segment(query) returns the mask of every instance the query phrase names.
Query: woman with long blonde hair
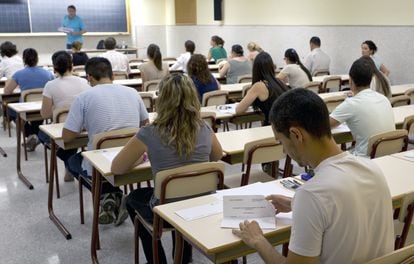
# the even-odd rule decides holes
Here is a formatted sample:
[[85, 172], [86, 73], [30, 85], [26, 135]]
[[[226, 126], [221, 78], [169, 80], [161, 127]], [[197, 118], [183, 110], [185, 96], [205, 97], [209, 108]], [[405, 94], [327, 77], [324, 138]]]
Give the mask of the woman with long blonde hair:
[[[194, 163], [220, 160], [222, 153], [222, 149], [213, 131], [200, 117], [200, 104], [197, 97], [196, 89], [190, 77], [180, 74], [172, 74], [166, 76], [160, 83], [159, 88], [160, 92], [156, 106], [158, 114], [153, 123], [140, 129], [135, 137], [130, 140], [113, 161], [111, 167], [113, 174], [123, 174], [143, 159], [146, 152], [151, 163], [152, 171], [154, 176], [160, 171]], [[145, 218], [152, 222], [153, 217], [152, 208], [159, 203], [154, 194], [154, 188], [149, 187], [138, 189], [129, 194], [126, 200], [126, 207], [133, 222], [137, 211]], [[147, 262], [153, 263], [151, 236], [142, 225], [139, 225], [139, 232]], [[191, 261], [191, 246], [184, 244], [183, 264]], [[167, 263], [164, 251], [159, 241], [159, 257], [160, 263]]]
[[247, 50], [248, 48], [249, 53], [247, 57], [250, 61], [254, 61], [254, 60], [259, 53], [263, 51], [263, 50], [257, 43], [253, 42], [249, 42], [247, 45]]

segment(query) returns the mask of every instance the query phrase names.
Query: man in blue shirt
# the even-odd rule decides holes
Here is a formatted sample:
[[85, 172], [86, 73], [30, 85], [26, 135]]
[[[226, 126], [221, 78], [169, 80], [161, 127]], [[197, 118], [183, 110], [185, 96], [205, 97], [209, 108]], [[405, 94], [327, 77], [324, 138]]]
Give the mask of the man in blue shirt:
[[62, 23], [62, 27], [71, 29], [74, 31], [68, 32], [67, 33], [67, 41], [66, 48], [71, 50], [71, 46], [72, 42], [78, 41], [82, 43], [83, 43], [83, 39], [82, 35], [87, 32], [86, 31], [84, 27], [84, 23], [80, 17], [76, 15], [76, 7], [73, 5], [69, 5], [67, 9], [68, 13], [63, 19]]

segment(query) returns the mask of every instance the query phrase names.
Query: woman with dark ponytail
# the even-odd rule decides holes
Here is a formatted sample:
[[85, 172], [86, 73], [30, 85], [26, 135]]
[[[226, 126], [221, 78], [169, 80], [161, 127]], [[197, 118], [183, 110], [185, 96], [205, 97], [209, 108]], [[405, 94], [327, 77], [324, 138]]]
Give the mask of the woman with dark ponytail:
[[147, 56], [149, 60], [148, 62], [141, 64], [139, 68], [141, 72], [141, 77], [144, 84], [147, 81], [162, 79], [164, 77], [169, 73], [169, 70], [168, 63], [162, 61], [162, 55], [159, 47], [155, 44], [150, 44], [147, 49]]
[[281, 80], [289, 83], [289, 86], [293, 88], [299, 88], [312, 81], [312, 77], [309, 71], [300, 61], [298, 53], [293, 49], [287, 49], [285, 52], [285, 58], [286, 65], [284, 68], [276, 77]]

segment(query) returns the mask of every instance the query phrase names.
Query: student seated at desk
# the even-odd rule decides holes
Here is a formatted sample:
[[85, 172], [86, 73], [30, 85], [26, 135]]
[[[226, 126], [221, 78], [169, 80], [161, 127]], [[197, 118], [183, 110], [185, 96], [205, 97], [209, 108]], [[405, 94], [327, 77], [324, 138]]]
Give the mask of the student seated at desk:
[[[25, 68], [14, 73], [11, 80], [7, 82], [4, 90], [5, 94], [11, 94], [18, 86], [22, 92], [28, 90], [38, 88], [43, 88], [47, 82], [54, 79], [53, 74], [49, 71], [37, 66], [38, 60], [38, 54], [36, 50], [31, 48], [23, 50], [23, 59], [25, 66]], [[40, 142], [37, 137], [37, 135], [39, 132], [39, 126], [43, 123], [43, 119], [42, 121], [34, 121], [25, 123], [25, 131], [27, 138], [27, 151], [34, 151], [36, 147]], [[10, 116], [14, 121], [16, 117], [15, 112], [9, 109]]]
[[89, 58], [86, 53], [81, 51], [82, 45], [82, 43], [78, 41], [76, 41], [71, 44], [72, 48], [73, 66], [85, 65], [87, 61]]
[[188, 75], [191, 77], [198, 92], [198, 98], [200, 102], [202, 102], [203, 94], [207, 92], [218, 90], [220, 89], [220, 85], [216, 78], [212, 75], [208, 67], [206, 59], [203, 55], [199, 54], [194, 54], [188, 63]]
[[147, 81], [163, 79], [161, 78], [165, 77], [169, 72], [169, 67], [167, 62], [163, 62], [162, 59], [162, 55], [159, 47], [155, 44], [150, 44], [147, 49], [147, 54], [149, 61], [144, 63], [139, 66], [139, 68], [141, 72], [141, 76], [143, 84]]
[[281, 80], [289, 84], [290, 87], [295, 88], [303, 88], [305, 84], [312, 81], [312, 77], [309, 71], [301, 62], [298, 54], [295, 49], [286, 49], [284, 58], [286, 65], [276, 77]]
[[[133, 167], [147, 151], [152, 168], [152, 172], [154, 176], [160, 171], [194, 163], [220, 160], [222, 156], [222, 149], [213, 131], [200, 117], [200, 106], [194, 85], [190, 78], [181, 74], [170, 74], [160, 82], [160, 93], [156, 105], [158, 114], [153, 123], [140, 129], [136, 137], [132, 138], [112, 162], [111, 171], [116, 174], [124, 173]], [[152, 221], [153, 217], [152, 209], [158, 202], [153, 195], [154, 189], [150, 187], [137, 189], [128, 195], [126, 203], [129, 214], [133, 223], [137, 210], [147, 221]], [[139, 225], [139, 234], [148, 263], [153, 263], [152, 246], [152, 238], [144, 226]], [[185, 242], [183, 263], [189, 263], [191, 259], [191, 246]], [[167, 263], [164, 251], [159, 241], [159, 257], [160, 263]]]
[[171, 71], [174, 70], [178, 70], [183, 69], [181, 70], [185, 73], [187, 73], [187, 65], [190, 59], [194, 52], [195, 48], [195, 44], [193, 41], [189, 40], [187, 40], [184, 45], [185, 47], [186, 52], [180, 55], [177, 59], [175, 63], [171, 66], [169, 70]]
[[[73, 102], [64, 126], [62, 137], [65, 142], [72, 142], [85, 128], [88, 132], [88, 150], [92, 149], [93, 138], [95, 134], [128, 127], [138, 127], [148, 122], [148, 114], [141, 98], [135, 89], [112, 83], [113, 79], [112, 67], [110, 63], [107, 59], [99, 57], [89, 59], [85, 66], [87, 77], [92, 87], [86, 91], [78, 95]], [[127, 217], [127, 213], [119, 210], [122, 194], [121, 190], [112, 186], [109, 182], [102, 183], [101, 209], [99, 216], [99, 224], [109, 224], [113, 222], [118, 225], [124, 221]], [[69, 158], [67, 163], [69, 172], [77, 178], [81, 175], [87, 179], [91, 179], [92, 169], [89, 163], [83, 161], [82, 153], [78, 153]], [[86, 187], [90, 190], [91, 186], [88, 182], [84, 181]]]
[[[56, 109], [60, 109], [69, 108], [77, 95], [85, 91], [90, 87], [86, 79], [75, 76], [72, 75], [72, 57], [67, 51], [58, 51], [53, 54], [52, 59], [54, 70], [58, 77], [57, 79], [47, 82], [44, 88], [42, 103], [41, 114], [44, 119], [49, 119], [53, 117], [53, 111]], [[57, 152], [58, 157], [62, 159], [65, 163], [65, 167], [67, 167], [67, 159], [71, 156], [76, 153], [77, 149], [69, 150], [63, 150], [59, 148]], [[46, 134], [41, 131], [39, 131], [38, 137], [43, 144], [50, 142], [50, 139]], [[67, 172], [64, 179], [66, 181], [73, 181], [73, 177]]]
[[100, 56], [103, 57], [109, 60], [112, 66], [112, 70], [115, 71], [119, 71], [123, 72], [130, 73], [130, 69], [128, 57], [124, 54], [115, 50], [116, 46], [116, 42], [115, 38], [111, 37], [107, 37], [104, 42], [105, 48], [107, 51]]
[[285, 152], [302, 166], [309, 166], [313, 168], [315, 173], [313, 177], [296, 190], [293, 199], [280, 195], [272, 195], [266, 198], [275, 206], [276, 212], [287, 212], [292, 211], [292, 223], [289, 244], [289, 251], [287, 259], [277, 252], [264, 236], [257, 222], [243, 221], [240, 225], [240, 230], [233, 230], [247, 245], [257, 250], [265, 263], [362, 263], [393, 251], [394, 243], [394, 233], [392, 203], [390, 192], [382, 171], [375, 163], [368, 159], [357, 157], [346, 152], [342, 152], [332, 138], [328, 110], [322, 99], [312, 92], [304, 89], [295, 89], [285, 93], [277, 99], [271, 110], [270, 120], [275, 136], [283, 145]]
[[0, 78], [5, 77], [9, 80], [10, 80], [15, 72], [24, 68], [24, 66], [22, 58], [18, 55], [17, 54], [18, 52], [16, 47], [17, 46], [12, 43], [13, 42], [7, 41], [0, 45], [0, 52], [2, 59], [0, 63]]
[[238, 77], [244, 75], [251, 74], [252, 68], [252, 62], [244, 56], [244, 52], [242, 46], [237, 44], [232, 46], [231, 54], [231, 58], [222, 65], [219, 69], [219, 74], [220, 78], [226, 77], [226, 84], [232, 84], [237, 83]]
[[346, 122], [352, 133], [355, 139], [356, 143], [353, 153], [358, 156], [370, 156], [367, 152], [369, 138], [374, 135], [383, 132], [395, 130], [395, 124], [393, 112], [390, 102], [385, 96], [370, 89], [370, 84], [373, 77], [373, 71], [371, 66], [365, 58], [360, 58], [353, 63], [349, 72], [349, 83], [354, 96], [346, 99], [344, 102], [337, 106], [330, 116], [330, 124], [332, 128], [337, 126], [342, 123]]
[[218, 62], [218, 60], [222, 59], [226, 60], [227, 58], [227, 53], [225, 49], [224, 48], [224, 40], [220, 37], [216, 35], [215, 35], [211, 37], [210, 45], [212, 46], [209, 51], [208, 53], [207, 60], [209, 61], [213, 59], [217, 64]]

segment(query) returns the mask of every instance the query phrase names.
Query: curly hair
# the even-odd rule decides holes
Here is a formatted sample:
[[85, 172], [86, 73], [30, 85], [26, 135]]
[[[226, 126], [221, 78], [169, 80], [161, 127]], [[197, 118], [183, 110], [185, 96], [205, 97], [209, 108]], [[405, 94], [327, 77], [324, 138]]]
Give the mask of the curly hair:
[[201, 82], [203, 84], [207, 84], [209, 83], [211, 78], [211, 74], [207, 64], [206, 57], [200, 54], [196, 54], [192, 55], [188, 63], [187, 68], [188, 74], [191, 78], [195, 78]]

